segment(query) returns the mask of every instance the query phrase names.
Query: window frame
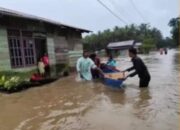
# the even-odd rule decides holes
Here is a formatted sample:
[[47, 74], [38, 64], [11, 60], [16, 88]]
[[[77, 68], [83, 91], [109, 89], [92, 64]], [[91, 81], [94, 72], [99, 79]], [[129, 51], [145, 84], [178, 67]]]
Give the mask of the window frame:
[[[11, 68], [16, 69], [21, 68], [32, 67], [36, 65], [37, 65], [36, 56], [35, 41], [33, 37], [34, 36], [23, 36], [23, 34], [22, 34], [24, 30], [16, 29], [7, 29], [8, 42], [9, 52], [10, 60], [11, 64]], [[11, 46], [10, 45], [10, 40], [12, 39], [18, 39], [20, 43], [20, 47], [18, 48], [20, 48], [21, 56], [17, 56], [17, 58], [23, 59], [22, 60], [22, 65], [17, 65], [15, 62], [13, 65], [12, 61], [13, 57], [16, 61], [16, 55], [15, 57], [13, 56], [12, 56], [11, 52], [12, 54], [11, 50], [13, 50], [17, 49]], [[23, 41], [25, 39], [27, 42], [29, 38], [31, 41], [32, 39], [32, 49], [33, 55], [32, 53], [31, 59], [32, 57], [34, 61], [32, 62], [35, 62], [28, 65], [25, 60], [26, 60], [25, 51], [25, 49]], [[19, 36], [17, 35], [13, 35], [14, 34], [10, 31], [15, 31], [19, 32]], [[33, 33], [31, 31], [27, 31], [26, 29], [26, 33], [27, 32]], [[11, 35], [9, 35], [10, 33]]]

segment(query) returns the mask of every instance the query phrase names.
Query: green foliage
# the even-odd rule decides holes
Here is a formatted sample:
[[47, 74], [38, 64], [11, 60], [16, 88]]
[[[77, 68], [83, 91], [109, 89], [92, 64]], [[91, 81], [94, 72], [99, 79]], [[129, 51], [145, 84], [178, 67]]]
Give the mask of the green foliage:
[[34, 69], [33, 71], [25, 72], [18, 72], [4, 71], [2, 72], [1, 70], [0, 75], [0, 88], [3, 89], [8, 90], [17, 89], [18, 86], [27, 81], [29, 81], [29, 80], [31, 76], [35, 71]]
[[156, 45], [154, 43], [156, 42], [155, 39], [149, 38], [147, 38], [143, 40], [143, 44], [144, 43], [142, 46], [147, 48], [152, 49], [156, 47]]
[[162, 48], [166, 47], [167, 49], [167, 47], [171, 48], [175, 48], [176, 46], [176, 44], [173, 39], [172, 39], [168, 37], [165, 38], [161, 40], [162, 41], [157, 44], [157, 48]]
[[172, 29], [171, 30], [172, 37], [174, 41], [176, 44], [177, 45], [179, 45], [180, 44], [179, 41], [179, 35], [180, 37], [179, 31], [180, 27], [179, 29], [180, 23], [180, 18], [179, 17], [177, 18], [173, 18], [169, 21], [169, 25]]
[[31, 76], [33, 73], [37, 72], [37, 71], [35, 68], [34, 70], [26, 72], [16, 72], [12, 71], [14, 72], [10, 71], [0, 71], [0, 77], [4, 75], [5, 76], [9, 78], [14, 76], [18, 76], [19, 77], [23, 80], [28, 80]]
[[9, 90], [16, 87], [20, 84], [21, 84], [22, 80], [21, 82], [20, 77], [16, 76], [14, 76], [9, 78], [5, 76], [1, 76], [0, 79], [0, 87], [5, 89]]
[[[96, 34], [94, 34], [87, 36], [83, 39], [84, 47], [85, 50], [95, 51], [98, 50], [105, 49], [108, 43], [113, 42], [129, 40], [134, 40], [138, 42], [142, 42], [143, 44], [143, 48], [148, 49], [157, 48], [160, 46], [165, 46], [163, 42], [167, 39], [163, 39], [161, 32], [157, 28], [153, 28], [148, 24], [142, 24], [138, 26], [134, 24], [131, 24], [131, 25], [123, 27], [119, 27], [117, 26], [112, 29], [113, 30], [108, 29], [103, 31], [104, 32], [99, 32]], [[168, 45], [171, 46], [171, 44]], [[168, 44], [167, 42], [166, 44]]]

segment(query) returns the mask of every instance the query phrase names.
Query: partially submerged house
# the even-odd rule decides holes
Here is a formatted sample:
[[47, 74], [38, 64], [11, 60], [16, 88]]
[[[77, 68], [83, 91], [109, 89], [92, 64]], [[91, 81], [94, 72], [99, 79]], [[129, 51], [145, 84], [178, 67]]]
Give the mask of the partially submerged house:
[[114, 53], [119, 53], [120, 51], [120, 55], [125, 55], [123, 54], [127, 53], [127, 50], [132, 47], [139, 49], [139, 48], [142, 44], [143, 43], [138, 43], [134, 41], [136, 40], [126, 40], [128, 41], [113, 42], [109, 43], [107, 46], [107, 48], [108, 52], [112, 53], [116, 52]]
[[48, 54], [50, 62], [51, 74], [53, 75], [59, 73], [63, 67], [68, 65], [73, 66], [74, 64], [69, 60], [69, 56], [74, 58], [75, 61], [78, 57], [72, 55], [82, 52], [82, 45], [81, 38], [82, 40], [81, 34], [85, 32], [88, 34], [89, 30], [84, 29], [71, 26], [58, 22], [43, 18], [34, 16], [11, 10], [3, 8], [0, 8], [0, 71], [27, 71], [37, 69], [37, 63], [42, 56], [46, 53]]

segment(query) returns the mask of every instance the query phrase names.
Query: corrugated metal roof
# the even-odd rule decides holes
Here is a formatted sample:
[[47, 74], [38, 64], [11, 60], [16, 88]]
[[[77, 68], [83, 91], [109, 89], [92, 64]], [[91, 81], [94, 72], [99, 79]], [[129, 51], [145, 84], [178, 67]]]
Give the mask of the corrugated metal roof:
[[84, 29], [77, 27], [76, 27], [62, 23], [52, 20], [36, 16], [24, 13], [17, 11], [12, 10], [0, 7], [0, 14], [3, 15], [11, 16], [16, 17], [28, 19], [32, 20], [36, 20], [52, 24], [58, 26], [63, 26], [68, 27], [79, 30], [85, 32], [91, 32], [88, 30]]
[[115, 42], [109, 43], [107, 47], [110, 48], [118, 48], [126, 46], [133, 46], [135, 41], [133, 40], [129, 40], [127, 41]]

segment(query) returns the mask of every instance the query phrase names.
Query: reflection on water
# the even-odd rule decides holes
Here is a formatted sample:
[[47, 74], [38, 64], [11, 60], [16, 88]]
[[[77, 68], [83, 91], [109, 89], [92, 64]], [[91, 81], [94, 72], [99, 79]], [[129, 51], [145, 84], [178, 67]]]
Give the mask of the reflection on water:
[[[121, 90], [114, 90], [98, 82], [76, 82], [74, 75], [43, 87], [37, 88], [33, 88], [23, 92], [9, 95], [4, 94], [0, 94], [0, 130], [117, 130], [121, 129], [134, 130], [178, 130], [178, 117], [180, 116], [180, 112], [178, 108], [179, 104], [179, 87], [178, 76], [180, 65], [178, 60], [180, 55], [177, 51], [171, 50], [168, 55], [161, 55], [155, 52], [149, 55], [143, 55], [141, 56], [145, 61], [150, 71], [152, 78], [149, 88], [138, 88], [138, 77], [128, 79], [125, 83], [125, 89]], [[131, 66], [128, 58], [121, 58], [118, 60], [121, 69]]]

